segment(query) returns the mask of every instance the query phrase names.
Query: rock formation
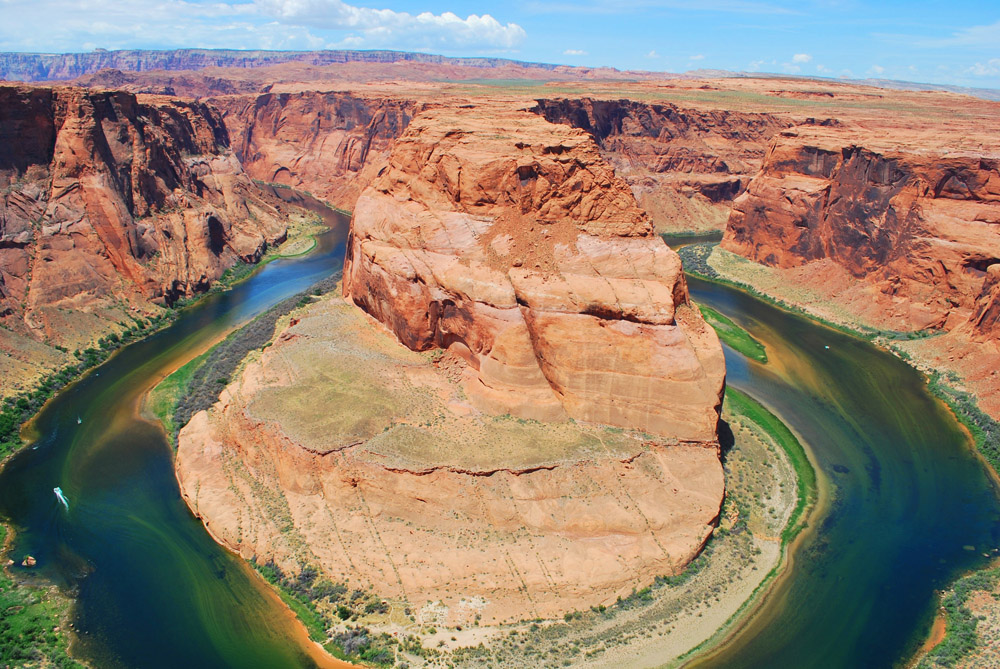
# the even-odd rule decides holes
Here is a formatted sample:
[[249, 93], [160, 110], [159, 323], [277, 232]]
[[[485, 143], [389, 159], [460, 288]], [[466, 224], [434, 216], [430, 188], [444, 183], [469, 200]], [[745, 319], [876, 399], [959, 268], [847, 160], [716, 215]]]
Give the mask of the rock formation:
[[659, 230], [723, 229], [733, 200], [744, 190], [751, 177], [758, 171], [771, 138], [791, 122], [773, 114], [715, 110], [685, 109], [672, 104], [653, 104], [629, 100], [582, 99], [538, 100], [535, 111], [550, 121], [567, 124], [585, 130], [593, 136], [603, 154], [630, 186], [639, 204], [651, 217]]
[[218, 114], [203, 104], [113, 92], [92, 93], [77, 89], [0, 86], [0, 304], [5, 331], [3, 349], [16, 360], [19, 348], [35, 346], [27, 339], [71, 349], [87, 345], [121, 321], [131, 326], [127, 316], [132, 310], [147, 311], [148, 300], [172, 301], [205, 289], [237, 260], [256, 261], [268, 244], [284, 238], [286, 226], [273, 198], [266, 197], [244, 173], [228, 146], [227, 132]]
[[356, 203], [345, 263], [344, 288], [347, 303], [333, 296], [293, 315], [264, 352], [253, 356], [210, 411], [197, 414], [178, 436], [178, 479], [189, 504], [219, 540], [241, 553], [294, 571], [308, 564], [410, 607], [423, 624], [485, 624], [548, 616], [612, 601], [660, 575], [676, 573], [700, 551], [717, 520], [724, 488], [716, 431], [725, 364], [717, 336], [690, 304], [678, 258], [653, 231], [652, 225], [587, 133], [508, 105], [465, 105], [429, 107], [415, 116], [393, 147], [388, 162]]
[[725, 367], [717, 339], [690, 304], [678, 257], [654, 233], [648, 217], [638, 208], [627, 186], [601, 157], [593, 138], [579, 130], [549, 123], [537, 115], [496, 106], [431, 108], [415, 118], [393, 149], [389, 164], [357, 202], [345, 268], [344, 291], [354, 302], [391, 328], [410, 349], [447, 348], [458, 352], [471, 362], [467, 391], [484, 411], [551, 420], [567, 417], [629, 427], [694, 441], [714, 440]]
[[311, 193], [343, 208], [352, 209], [360, 193], [384, 165], [392, 142], [402, 134], [415, 110], [415, 103], [405, 100], [371, 98], [345, 93], [306, 92], [293, 94], [266, 94], [250, 97], [215, 98], [211, 102], [223, 111], [224, 120], [232, 138], [234, 150], [248, 174], [259, 180], [278, 183]]
[[767, 265], [788, 268], [827, 258], [870, 286], [872, 303], [887, 315], [889, 326], [897, 329], [954, 328], [974, 317], [980, 331], [991, 329], [996, 322], [993, 298], [1000, 255], [1000, 158], [967, 153], [945, 146], [908, 146], [902, 138], [895, 141], [855, 128], [801, 126], [780, 135], [745, 194], [736, 199], [722, 247]]

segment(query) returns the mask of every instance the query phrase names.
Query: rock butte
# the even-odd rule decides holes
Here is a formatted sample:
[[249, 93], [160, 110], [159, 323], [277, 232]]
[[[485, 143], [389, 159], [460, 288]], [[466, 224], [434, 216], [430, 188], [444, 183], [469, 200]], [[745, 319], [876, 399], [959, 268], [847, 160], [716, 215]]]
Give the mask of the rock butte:
[[[393, 148], [388, 163], [356, 203], [345, 264], [344, 295], [386, 326], [410, 350], [446, 349], [447, 374], [394, 342], [380, 326], [356, 343], [362, 314], [330, 301], [297, 317], [227, 391], [211, 412], [198, 414], [179, 436], [178, 473], [186, 499], [219, 538], [246, 555], [294, 566], [307, 554], [332, 577], [349, 574], [382, 595], [405, 600], [415, 608], [436, 602], [420, 616], [460, 624], [544, 617], [611, 601], [661, 574], [675, 573], [697, 554], [717, 520], [724, 486], [716, 433], [725, 367], [718, 339], [689, 302], [678, 257], [653, 232], [651, 223], [586, 133], [527, 111], [494, 105], [430, 106], [415, 116]], [[286, 501], [293, 539], [268, 512], [276, 489]], [[568, 418], [644, 431], [659, 437], [630, 436], [566, 422]], [[434, 408], [423, 408], [414, 396], [442, 398]]]
[[693, 441], [714, 441], [724, 375], [724, 362], [716, 335], [690, 306], [679, 259], [653, 232], [651, 223], [585, 132], [549, 123], [535, 114], [492, 105], [432, 108], [415, 117], [394, 148], [389, 164], [358, 200], [353, 218], [344, 275], [344, 295], [391, 328], [403, 344], [417, 351], [437, 347], [455, 351], [470, 362], [464, 388], [478, 408], [491, 413], [546, 420], [575, 419], [605, 423]]

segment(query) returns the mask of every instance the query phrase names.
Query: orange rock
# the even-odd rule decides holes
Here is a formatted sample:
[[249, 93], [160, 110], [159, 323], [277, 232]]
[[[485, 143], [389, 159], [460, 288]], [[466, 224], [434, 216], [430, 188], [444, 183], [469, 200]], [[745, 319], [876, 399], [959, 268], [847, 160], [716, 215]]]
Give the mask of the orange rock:
[[651, 223], [588, 134], [509, 106], [485, 104], [431, 108], [415, 116], [393, 149], [387, 166], [357, 201], [345, 267], [344, 294], [385, 324], [411, 349], [452, 348], [467, 356], [475, 372], [467, 382], [468, 394], [481, 409], [528, 418], [557, 419], [565, 416], [634, 428], [691, 441], [714, 441], [724, 379], [724, 363], [717, 337], [690, 305], [678, 257], [654, 233]]
[[877, 137], [857, 127], [800, 127], [780, 135], [745, 194], [736, 199], [722, 247], [764, 264], [785, 268], [829, 258], [872, 286], [873, 299], [896, 316], [895, 329], [953, 328], [975, 317], [988, 330], [996, 321], [990, 296], [1000, 261], [1000, 173], [997, 159], [949, 149], [948, 145], [907, 144], [905, 125], [893, 138]]
[[149, 300], [171, 301], [201, 291], [239, 260], [257, 261], [267, 245], [283, 239], [287, 228], [276, 198], [266, 196], [244, 172], [229, 148], [226, 130], [218, 113], [204, 104], [116, 92], [89, 92], [81, 89], [4, 86], [0, 88], [0, 300], [6, 326], [71, 347], [86, 344], [126, 313], [110, 314], [123, 304], [141, 307]]

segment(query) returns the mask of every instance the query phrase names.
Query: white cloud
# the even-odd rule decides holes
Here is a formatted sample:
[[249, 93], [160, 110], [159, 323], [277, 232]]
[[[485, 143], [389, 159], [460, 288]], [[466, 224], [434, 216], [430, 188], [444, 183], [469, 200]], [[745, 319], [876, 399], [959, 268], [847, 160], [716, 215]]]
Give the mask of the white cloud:
[[816, 67], [817, 72], [824, 73], [828, 73], [832, 71], [831, 69], [821, 64], [817, 64]]
[[802, 68], [798, 65], [796, 65], [789, 63], [783, 63], [782, 66], [783, 72], [790, 74], [796, 74], [800, 72]]
[[806, 63], [810, 62], [812, 60], [812, 56], [808, 54], [801, 53], [793, 55], [792, 62], [797, 64]]
[[868, 73], [870, 75], [880, 75], [885, 72], [885, 68], [878, 65], [874, 65], [869, 68]]
[[660, 57], [658, 53], [654, 50], [650, 50], [646, 55], [646, 58], [655, 59]]
[[564, 55], [573, 56], [583, 56], [587, 55], [587, 52], [583, 50], [573, 49], [568, 49], [563, 52]]
[[1000, 58], [992, 58], [984, 63], [978, 62], [966, 70], [968, 73], [975, 76], [995, 76], [1000, 75]]
[[690, 57], [691, 62], [692, 61], [699, 61], [704, 59], [706, 57], [702, 54], [698, 54]]
[[502, 24], [488, 14], [481, 15], [471, 14], [464, 19], [451, 12], [436, 14], [425, 12], [416, 15], [387, 9], [375, 9], [350, 5], [338, 0], [254, 0], [263, 13], [281, 22], [316, 29], [346, 30], [360, 34], [367, 45], [380, 46], [448, 48], [471, 47], [513, 48], [522, 42], [526, 35], [525, 30], [515, 23]]
[[252, 0], [231, 5], [221, 1], [177, 0], [0, 0], [4, 19], [0, 24], [0, 43], [4, 49], [34, 51], [69, 51], [96, 46], [109, 49], [186, 47], [264, 49], [371, 48], [430, 49], [445, 51], [452, 49], [511, 49], [524, 40], [525, 31], [515, 23], [502, 24], [489, 15], [460, 17], [452, 13], [432, 14], [427, 12], [415, 15], [390, 10], [356, 7], [337, 0]]

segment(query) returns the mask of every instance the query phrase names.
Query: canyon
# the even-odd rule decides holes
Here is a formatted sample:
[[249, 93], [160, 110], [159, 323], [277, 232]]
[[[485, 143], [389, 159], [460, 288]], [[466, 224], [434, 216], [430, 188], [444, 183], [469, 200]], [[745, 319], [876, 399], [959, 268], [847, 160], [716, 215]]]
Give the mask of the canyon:
[[119, 332], [158, 312], [154, 302], [164, 305], [205, 290], [233, 264], [257, 262], [267, 248], [285, 238], [290, 207], [257, 187], [228, 147], [228, 135], [219, 113], [204, 104], [114, 92], [88, 92], [80, 89], [4, 86], [0, 88], [0, 306], [4, 395], [23, 389], [44, 372], [72, 360], [69, 350], [88, 348], [104, 335]]
[[890, 338], [925, 370], [944, 372], [995, 418], [1000, 409], [1000, 106], [945, 92], [884, 90], [849, 83], [807, 80], [658, 78], [497, 62], [369, 57], [327, 61], [218, 54], [151, 58], [123, 55], [51, 62], [24, 77], [80, 77], [70, 86], [0, 86], [0, 261], [5, 393], [22, 388], [96, 338], [207, 288], [235, 263], [253, 263], [286, 235], [288, 217], [302, 215], [274, 194], [273, 186], [300, 190], [353, 213], [340, 294], [306, 299], [232, 378], [219, 379], [219, 401], [180, 430], [176, 473], [186, 502], [218, 541], [244, 557], [294, 574], [308, 568], [370, 592], [426, 625], [499, 625], [607, 606], [658, 578], [682, 573], [718, 526], [726, 487], [718, 429], [726, 373], [722, 347], [692, 302], [679, 259], [659, 234], [710, 230], [725, 234], [710, 260], [722, 275], [839, 323]]

